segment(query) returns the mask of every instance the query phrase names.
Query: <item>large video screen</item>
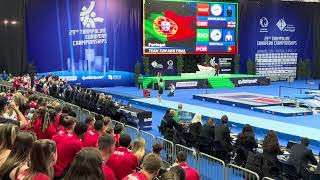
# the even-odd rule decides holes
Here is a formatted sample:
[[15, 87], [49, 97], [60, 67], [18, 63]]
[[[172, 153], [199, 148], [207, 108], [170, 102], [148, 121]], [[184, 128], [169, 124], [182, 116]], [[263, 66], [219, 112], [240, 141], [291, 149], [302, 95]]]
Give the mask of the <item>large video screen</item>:
[[238, 3], [228, 2], [215, 2], [188, 0], [144, 0], [144, 29], [143, 44], [144, 54], [236, 54], [238, 51]]

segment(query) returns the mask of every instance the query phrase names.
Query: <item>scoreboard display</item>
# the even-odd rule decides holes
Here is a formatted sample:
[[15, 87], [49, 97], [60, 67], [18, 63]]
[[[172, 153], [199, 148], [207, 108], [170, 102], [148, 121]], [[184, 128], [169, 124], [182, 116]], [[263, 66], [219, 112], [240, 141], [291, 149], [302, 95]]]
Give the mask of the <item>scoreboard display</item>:
[[236, 54], [238, 51], [238, 3], [230, 2], [221, 2], [185, 0], [144, 0], [143, 45], [143, 50], [144, 54]]

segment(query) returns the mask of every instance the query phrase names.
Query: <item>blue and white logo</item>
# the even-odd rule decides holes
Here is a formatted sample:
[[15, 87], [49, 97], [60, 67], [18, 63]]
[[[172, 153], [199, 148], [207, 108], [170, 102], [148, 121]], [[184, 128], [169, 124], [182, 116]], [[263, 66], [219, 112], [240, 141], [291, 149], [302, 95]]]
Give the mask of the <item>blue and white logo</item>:
[[260, 23], [261, 27], [266, 28], [268, 27], [269, 23], [267, 18], [266, 17], [262, 17], [260, 20]]
[[261, 17], [259, 22], [261, 27], [260, 29], [260, 33], [261, 32], [265, 33], [268, 32], [269, 21], [268, 20], [266, 17], [262, 17], [262, 19]]
[[285, 20], [284, 19], [283, 17], [282, 19], [278, 19], [280, 20], [276, 23], [276, 25], [279, 29], [280, 31], [285, 32], [295, 32], [295, 27], [292, 25], [287, 24]]
[[96, 27], [96, 23], [102, 23], [104, 20], [104, 18], [100, 17], [96, 17], [96, 13], [93, 10], [95, 6], [95, 1], [91, 1], [89, 8], [88, 9], [85, 5], [84, 7], [83, 5], [82, 12], [80, 12], [80, 21], [81, 21], [83, 26], [87, 28], [94, 28]]

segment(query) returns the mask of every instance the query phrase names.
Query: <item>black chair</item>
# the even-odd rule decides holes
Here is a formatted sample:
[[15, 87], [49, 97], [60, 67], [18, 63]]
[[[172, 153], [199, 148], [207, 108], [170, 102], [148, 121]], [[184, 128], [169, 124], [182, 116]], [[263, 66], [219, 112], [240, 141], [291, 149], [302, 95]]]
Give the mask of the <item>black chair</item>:
[[294, 166], [290, 164], [286, 161], [280, 161], [281, 165], [282, 175], [283, 179], [294, 180], [298, 180], [302, 179], [299, 175], [295, 167], [296, 166]]
[[309, 176], [309, 180], [320, 180], [320, 174], [315, 174], [311, 172], [310, 172]]

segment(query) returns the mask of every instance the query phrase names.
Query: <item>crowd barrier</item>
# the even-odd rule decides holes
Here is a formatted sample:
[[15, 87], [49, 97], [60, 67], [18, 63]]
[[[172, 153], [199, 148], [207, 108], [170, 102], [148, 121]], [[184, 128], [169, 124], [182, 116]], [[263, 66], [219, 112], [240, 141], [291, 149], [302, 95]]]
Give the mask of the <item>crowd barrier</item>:
[[276, 180], [268, 177], [265, 177], [261, 179], [264, 180]]
[[[244, 168], [231, 164], [225, 165], [224, 161], [206, 154], [204, 153], [196, 152], [195, 150], [178, 144], [174, 145], [172, 142], [160, 137], [157, 137], [147, 132], [141, 131], [136, 128], [122, 123], [114, 120], [112, 120], [113, 125], [122, 124], [125, 132], [129, 134], [133, 140], [139, 137], [144, 138], [145, 142], [146, 152], [152, 152], [152, 145], [155, 143], [161, 143], [163, 146], [163, 150], [160, 155], [163, 161], [169, 166], [175, 163], [176, 155], [179, 151], [183, 151], [187, 152], [188, 156], [188, 165], [196, 169], [200, 173], [201, 179], [206, 180], [260, 180], [258, 174]], [[77, 117], [85, 117], [91, 114], [98, 115], [98, 114], [82, 108], [76, 105], [45, 95], [41, 93], [38, 93], [41, 97], [46, 98], [49, 100], [58, 100], [62, 105], [66, 105], [70, 107], [77, 115]], [[0, 91], [4, 90], [6, 91], [11, 88], [0, 84]], [[272, 180], [274, 179], [268, 178], [264, 178], [261, 180]]]
[[152, 151], [152, 147], [155, 141], [155, 136], [152, 134], [147, 132], [141, 131], [140, 132], [140, 137], [144, 139], [145, 141], [145, 150], [147, 153], [151, 153]]
[[85, 121], [87, 117], [91, 116], [92, 114], [89, 110], [85, 109], [82, 109], [80, 112], [80, 114], [79, 119], [83, 121], [84, 122]]
[[176, 144], [175, 147], [175, 155], [176, 155], [181, 151], [185, 151], [187, 153], [188, 165], [199, 171], [200, 169], [200, 167], [198, 159], [197, 152], [193, 149], [183, 146], [179, 144]]
[[159, 143], [163, 145], [163, 151], [161, 151], [160, 156], [164, 162], [168, 165], [172, 165], [174, 163], [175, 159], [174, 150], [174, 146], [173, 142], [172, 142], [160, 137], [155, 137], [155, 143]]
[[258, 174], [254, 172], [244, 168], [238, 166], [233, 164], [228, 164], [225, 168], [225, 180], [243, 180], [241, 179], [248, 180], [258, 180], [260, 179]]
[[199, 166], [199, 172], [202, 180], [213, 180], [224, 179], [224, 170], [225, 165], [224, 161], [221, 160], [212, 156], [208, 155], [204, 153], [200, 153], [198, 156]]
[[137, 138], [139, 137], [139, 130], [137, 128], [127, 125], [125, 125], [124, 128], [124, 132], [125, 132], [131, 136], [132, 141]]

